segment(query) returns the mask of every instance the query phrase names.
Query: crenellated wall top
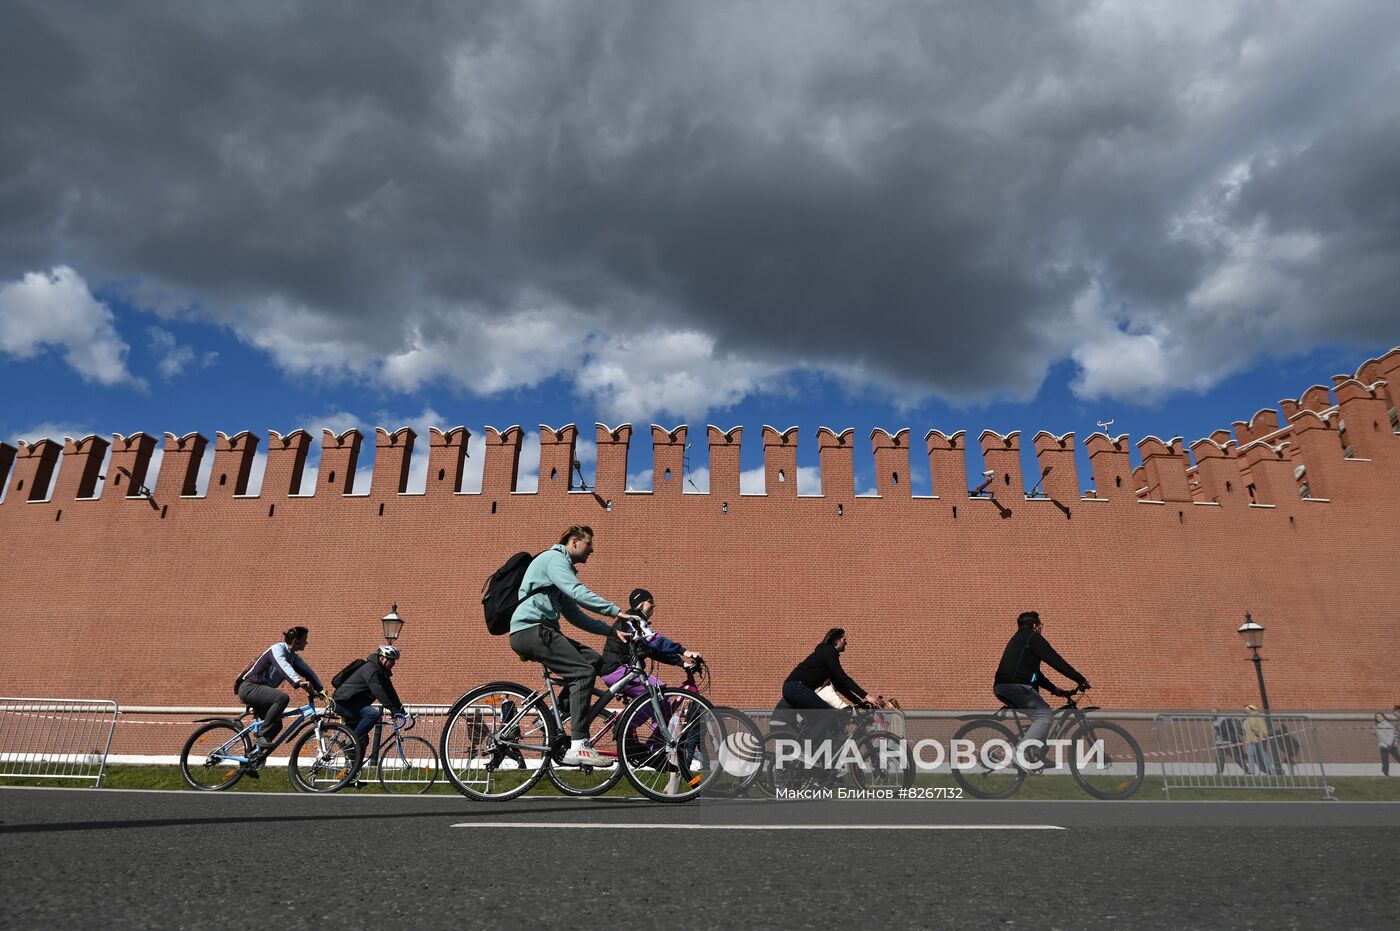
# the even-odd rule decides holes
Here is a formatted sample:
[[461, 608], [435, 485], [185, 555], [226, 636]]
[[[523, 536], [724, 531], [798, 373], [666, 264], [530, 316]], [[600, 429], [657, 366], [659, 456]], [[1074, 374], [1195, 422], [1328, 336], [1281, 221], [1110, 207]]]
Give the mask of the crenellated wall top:
[[[1092, 498], [1137, 502], [1145, 494], [1186, 502], [1203, 494], [1222, 507], [1237, 507], [1236, 484], [1275, 505], [1289, 496], [1328, 486], [1328, 502], [1347, 498], [1350, 477], [1400, 467], [1400, 425], [1396, 425], [1394, 384], [1400, 384], [1399, 348], [1362, 364], [1354, 376], [1334, 375], [1331, 386], [1312, 385], [1296, 400], [1281, 400], [1282, 412], [1268, 407], [1194, 442], [1149, 435], [1132, 444], [1127, 434], [1092, 433], [1078, 445], [1075, 433], [1036, 432], [1031, 443], [1039, 466], [1021, 487], [1021, 432], [981, 431], [979, 450], [1002, 498], [1040, 488], [1061, 503], [1081, 493], [1075, 462], [1081, 444], [1094, 471]], [[0, 488], [27, 482], [24, 494], [7, 498], [41, 506], [93, 487], [90, 475], [110, 445], [96, 433], [83, 437], [0, 444]], [[435, 477], [431, 494], [457, 495], [470, 432], [462, 425], [448, 428], [428, 427], [429, 449], [415, 452], [416, 431], [409, 427], [375, 427], [374, 495], [378, 501], [404, 494], [410, 461], [427, 454]], [[539, 425], [542, 478], [539, 492], [518, 492], [515, 486], [524, 431], [520, 425], [486, 426], [482, 495], [569, 493], [576, 464], [567, 452], [578, 440], [577, 424]], [[243, 493], [260, 436], [249, 431], [215, 433], [216, 472], [230, 469], [235, 481], [219, 500], [298, 495], [311, 436], [300, 428], [285, 434], [268, 429], [268, 477], [258, 494]], [[881, 491], [861, 506], [921, 506], [908, 488], [920, 478], [908, 475], [911, 428], [873, 428], [869, 434]], [[924, 433], [927, 457], [924, 485], [932, 478], [935, 500], [963, 495], [965, 476], [983, 468], [967, 462], [966, 431]], [[151, 485], [183, 502], [202, 500], [190, 491], [209, 440], [201, 433], [163, 434], [164, 470], [181, 470]], [[819, 427], [815, 432], [824, 496], [852, 498], [854, 428]], [[763, 425], [761, 436], [769, 498], [795, 499], [799, 428]], [[597, 424], [599, 500], [608, 506], [625, 491], [633, 424]], [[740, 488], [742, 425], [724, 429], [710, 423], [706, 428], [710, 457], [710, 496], [734, 497]], [[688, 474], [687, 425], [651, 425], [652, 466], [665, 482]], [[143, 432], [111, 435], [112, 470], [123, 471], [139, 486], [155, 452], [156, 438]], [[339, 433], [323, 429], [321, 445], [348, 491], [364, 434], [354, 428]], [[1280, 470], [1286, 462], [1289, 474], [1308, 475], [1308, 483], [1293, 487]], [[33, 488], [57, 476], [52, 501]], [[338, 493], [327, 477], [312, 497]], [[686, 489], [685, 500], [704, 499], [705, 491]], [[665, 489], [680, 497], [681, 479]]]

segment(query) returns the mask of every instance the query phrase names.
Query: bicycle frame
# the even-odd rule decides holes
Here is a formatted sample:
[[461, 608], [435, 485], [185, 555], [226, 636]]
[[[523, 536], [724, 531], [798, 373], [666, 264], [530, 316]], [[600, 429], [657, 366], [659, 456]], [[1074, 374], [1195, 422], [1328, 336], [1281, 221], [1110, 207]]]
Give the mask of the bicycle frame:
[[[263, 758], [270, 757], [274, 751], [303, 730], [307, 722], [313, 718], [323, 721], [328, 709], [317, 709], [313, 700], [307, 704], [283, 712], [281, 716], [284, 721], [288, 718], [296, 718], [291, 724], [285, 727], [269, 748], [262, 754]], [[209, 757], [247, 765], [253, 761], [253, 757], [227, 752], [229, 746], [240, 745], [244, 737], [257, 735], [261, 731], [262, 722], [261, 718], [255, 718], [252, 722], [244, 726], [230, 739], [210, 753]], [[251, 709], [234, 719], [209, 718], [199, 719], [194, 723], [205, 723], [222, 720], [229, 720], [238, 725], [251, 713]]]
[[[1098, 706], [1088, 706], [1080, 707], [1073, 698], [1069, 698], [1062, 707], [1055, 709], [1050, 730], [1047, 734], [1046, 741], [1070, 738], [1082, 728], [1089, 727], [1090, 723], [1087, 716], [1089, 712], [1100, 710]], [[1016, 728], [1017, 741], [1023, 740], [1029, 728], [1027, 712], [1023, 709], [1005, 707], [990, 715], [978, 715], [969, 717], [963, 720], [993, 720], [1001, 722], [1008, 722]]]
[[[400, 741], [402, 733], [412, 729], [412, 725], [408, 725], [395, 718], [390, 723], [382, 714], [372, 730], [373, 737], [361, 769], [379, 765], [380, 755], [385, 747]], [[391, 727], [391, 732], [387, 740], [383, 738], [383, 729], [387, 726]]]
[[[647, 673], [640, 652], [633, 645], [626, 674], [605, 689], [594, 688], [593, 693], [598, 696], [585, 717], [585, 725], [591, 725], [604, 711], [609, 703], [626, 688], [639, 680], [646, 689], [658, 729], [668, 748], [674, 748], [678, 742], [676, 736], [671, 732], [660, 694], [660, 688]], [[547, 668], [542, 668], [544, 687], [533, 692], [510, 719], [499, 729], [499, 733], [509, 733], [519, 726], [533, 708], [543, 703], [548, 709], [560, 734], [564, 729], [564, 722], [560, 714], [553, 686], [564, 685], [564, 681], [553, 676]], [[507, 740], [496, 740], [496, 747], [553, 753], [553, 747]]]

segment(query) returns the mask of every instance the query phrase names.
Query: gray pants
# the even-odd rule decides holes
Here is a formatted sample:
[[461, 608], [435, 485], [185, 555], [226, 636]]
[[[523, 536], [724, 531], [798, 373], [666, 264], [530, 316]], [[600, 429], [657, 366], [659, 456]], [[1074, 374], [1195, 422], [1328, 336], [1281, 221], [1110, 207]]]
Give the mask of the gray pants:
[[994, 695], [1006, 704], [1027, 712], [1032, 720], [1024, 739], [1028, 741], [1035, 740], [1043, 742], [1047, 736], [1055, 714], [1036, 689], [1029, 685], [1013, 684], [996, 684], [994, 688]]
[[262, 717], [262, 726], [259, 732], [259, 738], [269, 741], [276, 737], [282, 729], [282, 715], [291, 699], [287, 692], [269, 686], [244, 682], [237, 692], [239, 698]]
[[524, 630], [512, 633], [510, 639], [511, 648], [523, 658], [540, 662], [549, 670], [563, 678], [568, 685], [570, 701], [570, 726], [572, 739], [579, 740], [588, 737], [584, 722], [591, 703], [591, 694], [601, 658], [597, 652], [564, 636], [560, 631], [542, 624], [538, 624]]

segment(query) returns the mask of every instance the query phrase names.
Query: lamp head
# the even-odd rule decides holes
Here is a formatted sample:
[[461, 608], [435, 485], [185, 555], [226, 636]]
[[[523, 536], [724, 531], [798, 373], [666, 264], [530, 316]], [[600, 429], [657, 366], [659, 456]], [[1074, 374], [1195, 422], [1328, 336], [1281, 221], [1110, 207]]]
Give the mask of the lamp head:
[[393, 603], [390, 614], [385, 615], [381, 620], [382, 628], [385, 640], [392, 644], [397, 640], [405, 623], [403, 618], [397, 614], [397, 603]]

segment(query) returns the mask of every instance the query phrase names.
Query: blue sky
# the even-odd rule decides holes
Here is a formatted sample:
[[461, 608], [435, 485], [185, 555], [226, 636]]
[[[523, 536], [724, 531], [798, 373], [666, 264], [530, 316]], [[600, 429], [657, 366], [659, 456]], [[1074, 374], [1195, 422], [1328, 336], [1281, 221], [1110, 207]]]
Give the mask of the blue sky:
[[[191, 431], [451, 426], [580, 424], [588, 463], [594, 422], [689, 423], [699, 481], [706, 423], [746, 426], [745, 469], [761, 467], [760, 426], [801, 426], [799, 488], [811, 491], [817, 427], [856, 428], [858, 488], [871, 488], [869, 430], [910, 427], [919, 452], [925, 430], [1009, 431], [1089, 434], [1110, 418], [1115, 433], [1196, 439], [1400, 344], [1400, 6], [1389, 0], [1294, 4], [1140, 2], [926, 4], [915, 0], [671, 3], [648, 0], [421, 3], [410, 17], [386, 3], [211, 2], [134, 9], [66, 0], [14, 0], [0, 10], [0, 437], [33, 439], [38, 433]], [[646, 430], [630, 461], [642, 488], [650, 461]], [[915, 463], [913, 491], [928, 489], [926, 469]]]
[[[327, 377], [285, 372], [263, 351], [246, 344], [226, 328], [186, 319], [165, 319], [98, 292], [94, 298], [109, 310], [115, 337], [125, 344], [127, 380], [111, 386], [84, 379], [66, 358], [63, 345], [43, 345], [27, 358], [3, 357], [4, 395], [9, 399], [0, 430], [9, 443], [49, 436], [146, 432], [153, 435], [253, 431], [265, 449], [267, 430], [313, 429], [315, 437], [310, 465], [316, 467], [321, 428], [360, 428], [367, 436], [357, 491], [366, 490], [374, 427], [413, 426], [420, 434], [419, 465], [425, 467], [426, 427], [466, 425], [478, 442], [487, 423], [500, 428], [519, 423], [531, 434], [540, 425], [578, 424], [587, 441], [601, 415], [595, 400], [581, 393], [565, 378], [555, 376], [535, 386], [480, 397], [450, 385], [425, 385], [414, 391], [394, 391], [347, 376]], [[1205, 391], [1180, 391], [1141, 405], [1122, 400], [1083, 400], [1072, 391], [1073, 365], [1055, 365], [1033, 399], [958, 405], [932, 398], [908, 407], [855, 391], [826, 376], [803, 374], [779, 392], [710, 411], [705, 419], [691, 421], [689, 462], [705, 488], [706, 423], [746, 428], [741, 464], [746, 471], [762, 469], [761, 426], [799, 426], [799, 484], [802, 493], [816, 493], [817, 427], [854, 428], [857, 492], [873, 493], [873, 466], [868, 437], [873, 428], [910, 429], [914, 451], [913, 494], [929, 493], [927, 466], [921, 455], [923, 434], [929, 429], [968, 431], [974, 452], [968, 468], [977, 470], [976, 437], [983, 430], [1022, 431], [1026, 475], [1035, 468], [1030, 438], [1042, 428], [1056, 434], [1073, 431], [1081, 441], [1111, 418], [1113, 435], [1198, 438], [1323, 382], [1392, 347], [1377, 344], [1369, 346], [1323, 346], [1284, 360], [1265, 360]], [[649, 487], [650, 420], [637, 420], [628, 466], [635, 488]], [[525, 486], [530, 483], [536, 445], [528, 442], [520, 473]], [[1088, 487], [1088, 462], [1081, 449], [1081, 483]], [[592, 480], [591, 449], [585, 444], [586, 475]], [[479, 482], [479, 457], [466, 483]], [[661, 419], [667, 429], [686, 421]]]

